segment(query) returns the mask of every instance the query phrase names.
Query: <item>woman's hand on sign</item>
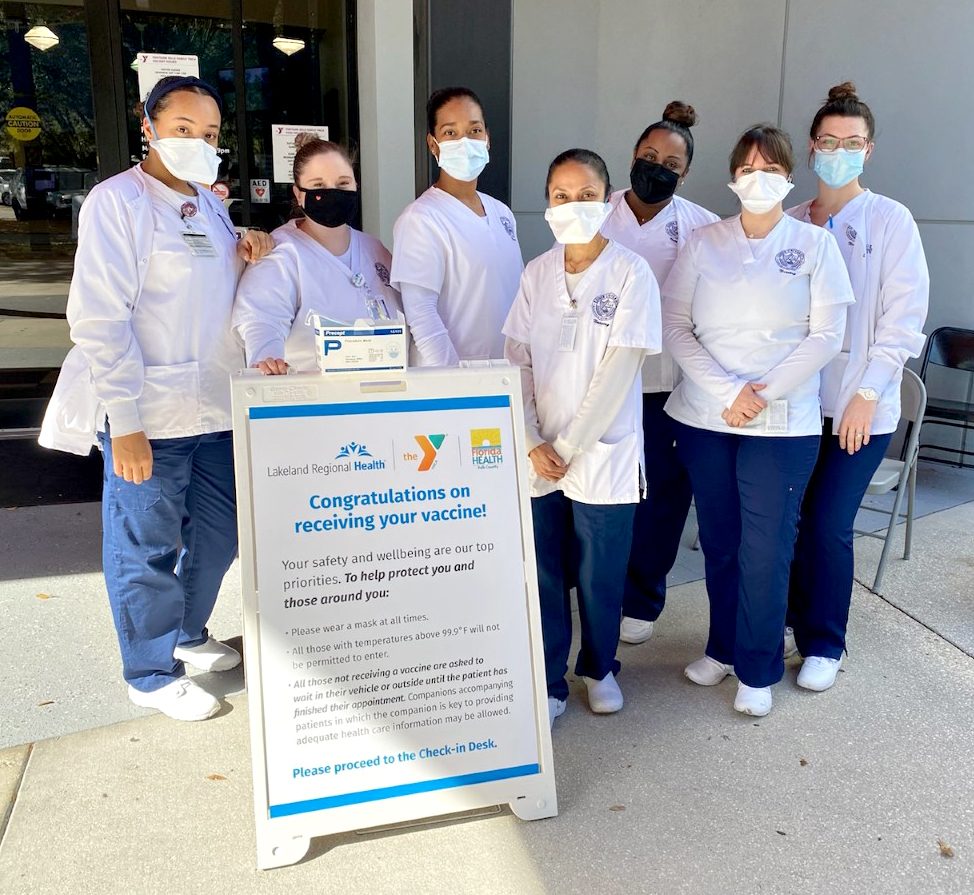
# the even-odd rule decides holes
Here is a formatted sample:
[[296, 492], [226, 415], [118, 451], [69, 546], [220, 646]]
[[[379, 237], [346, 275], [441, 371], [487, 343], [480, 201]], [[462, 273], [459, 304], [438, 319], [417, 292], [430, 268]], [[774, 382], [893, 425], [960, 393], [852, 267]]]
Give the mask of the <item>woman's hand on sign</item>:
[[541, 477], [549, 481], [558, 481], [567, 473], [568, 466], [558, 454], [550, 443], [545, 442], [539, 445], [528, 454], [536, 473]]
[[140, 484], [151, 478], [153, 461], [152, 448], [143, 430], [135, 433], [111, 437], [113, 465], [115, 475], [135, 484]]
[[274, 242], [270, 234], [255, 230], [247, 230], [237, 242], [237, 255], [248, 263], [254, 263], [272, 250], [274, 246]]
[[253, 364], [253, 368], [260, 370], [264, 375], [285, 375], [288, 371], [288, 365], [283, 358], [265, 358], [265, 359]]

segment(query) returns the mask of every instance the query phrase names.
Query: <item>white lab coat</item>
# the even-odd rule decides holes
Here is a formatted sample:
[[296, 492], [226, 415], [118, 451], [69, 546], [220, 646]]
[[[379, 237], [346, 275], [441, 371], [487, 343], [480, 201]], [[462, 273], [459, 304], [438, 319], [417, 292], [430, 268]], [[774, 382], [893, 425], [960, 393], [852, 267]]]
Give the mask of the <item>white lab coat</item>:
[[[39, 442], [44, 446], [87, 455], [107, 417], [114, 436], [143, 431], [150, 440], [190, 436], [231, 429], [229, 374], [243, 366], [243, 352], [230, 331], [230, 311], [242, 263], [236, 255], [236, 235], [221, 202], [203, 187], [197, 191], [198, 215], [183, 221], [180, 217], [180, 204], [192, 198], [176, 195], [136, 166], [97, 185], [86, 198], [80, 213], [79, 240], [66, 311], [74, 346], [65, 361], [45, 417]], [[180, 234], [189, 229], [206, 234], [216, 253], [214, 257], [195, 257]]]
[[513, 213], [507, 206], [488, 195], [479, 193], [487, 217], [480, 217], [453, 196], [433, 186], [406, 207], [395, 224], [391, 283], [401, 292], [406, 318], [422, 365], [451, 365], [459, 360], [503, 357], [504, 341], [501, 328], [515, 296], [523, 266]]
[[[283, 358], [296, 371], [317, 371], [313, 328], [305, 322], [312, 311], [345, 323], [369, 317], [366, 300], [369, 292], [384, 303], [393, 320], [401, 307], [400, 295], [389, 286], [391, 255], [379, 240], [352, 228], [349, 250], [350, 268], [296, 225], [298, 221], [291, 221], [273, 231], [275, 248], [259, 262], [245, 270], [238, 286], [232, 317], [233, 329], [244, 343], [247, 365], [269, 358]], [[363, 284], [357, 287], [353, 281], [356, 274], [362, 274]]]
[[[595, 373], [608, 347], [634, 348], [650, 352], [660, 351], [661, 335], [658, 286], [647, 263], [636, 254], [611, 241], [575, 286], [573, 298], [576, 306], [573, 310], [565, 281], [564, 246], [558, 244], [528, 264], [522, 276], [519, 291], [503, 328], [504, 336], [529, 346], [540, 437], [553, 444], [576, 416]], [[538, 498], [559, 489], [570, 499], [592, 504], [635, 503], [640, 499], [641, 466], [643, 461], [641, 384], [635, 375], [624, 404], [594, 447], [574, 457], [565, 476], [558, 482], [547, 481], [530, 470], [531, 495]], [[577, 315], [574, 350], [558, 350], [565, 315]]]
[[[784, 216], [765, 239], [747, 240], [738, 216], [693, 231], [662, 288], [664, 341], [685, 374], [665, 405], [668, 415], [690, 426], [734, 434], [799, 436], [821, 434], [821, 409], [819, 399], [819, 371], [841, 348], [847, 305], [854, 301], [848, 275], [836, 242], [820, 229]], [[767, 387], [760, 395], [766, 400], [787, 399], [787, 431], [765, 431], [767, 409], [743, 428], [730, 427], [721, 417], [747, 382], [764, 382]]]
[[[841, 211], [835, 229], [821, 228], [845, 244], [848, 255], [848, 269], [856, 301], [849, 309], [844, 350], [823, 369], [821, 398], [825, 414], [833, 418], [833, 433], [837, 433], [844, 411], [858, 388], [873, 388], [880, 394], [871, 429], [875, 435], [895, 432], [900, 416], [900, 387], [905, 361], [921, 354], [925, 339], [922, 331], [929, 303], [929, 274], [918, 229], [907, 207], [887, 197], [866, 191]], [[810, 200], [788, 210], [788, 214], [802, 221], [809, 221]]]
[[[658, 283], [662, 284], [666, 279], [679, 252], [692, 232], [699, 227], [718, 221], [719, 217], [706, 209], [677, 195], [650, 221], [641, 226], [624, 198], [627, 190], [613, 192], [609, 201], [613, 209], [602, 228], [603, 235], [633, 251], [648, 262]], [[642, 370], [642, 388], [644, 393], [671, 392], [681, 377], [679, 365], [665, 348], [659, 354], [646, 356]]]

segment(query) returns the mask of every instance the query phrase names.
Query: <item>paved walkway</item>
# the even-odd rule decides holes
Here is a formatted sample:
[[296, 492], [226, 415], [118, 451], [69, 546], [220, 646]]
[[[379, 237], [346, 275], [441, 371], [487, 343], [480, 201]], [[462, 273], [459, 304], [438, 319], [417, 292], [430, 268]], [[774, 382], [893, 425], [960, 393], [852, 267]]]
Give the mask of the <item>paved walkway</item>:
[[[795, 687], [793, 666], [775, 692], [775, 710], [759, 721], [732, 712], [733, 681], [708, 690], [685, 681], [681, 667], [701, 652], [706, 616], [704, 588], [700, 582], [676, 587], [652, 641], [620, 650], [627, 707], [617, 716], [595, 717], [588, 711], [578, 683], [553, 738], [561, 815], [527, 824], [501, 808], [470, 817], [316, 840], [302, 864], [273, 871], [255, 871], [246, 697], [232, 696], [217, 719], [183, 726], [154, 715], [0, 751], [0, 891], [1, 895], [260, 893], [398, 893], [662, 893], [969, 893], [974, 891], [974, 784], [970, 770], [970, 732], [974, 724], [974, 502], [920, 519], [913, 561], [891, 561], [883, 598], [857, 585], [851, 622], [852, 653], [834, 690], [812, 695]], [[879, 544], [860, 544], [857, 577], [870, 582]], [[20, 632], [54, 653], [60, 641], [38, 631]]]

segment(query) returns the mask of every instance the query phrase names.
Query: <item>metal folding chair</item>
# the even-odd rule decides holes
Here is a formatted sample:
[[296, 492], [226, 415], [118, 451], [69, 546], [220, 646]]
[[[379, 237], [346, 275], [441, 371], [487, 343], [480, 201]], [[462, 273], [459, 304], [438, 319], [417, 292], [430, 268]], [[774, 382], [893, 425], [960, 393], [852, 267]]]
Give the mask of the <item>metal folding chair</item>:
[[[884, 458], [872, 478], [866, 493], [873, 495], [885, 494], [896, 488], [894, 503], [891, 511], [871, 509], [890, 514], [890, 521], [884, 533], [856, 530], [857, 534], [883, 540], [884, 544], [872, 588], [875, 592], [881, 586], [895, 528], [903, 516], [906, 520], [904, 559], [909, 560], [911, 551], [916, 489], [916, 471], [919, 448], [920, 421], [926, 410], [926, 390], [922, 380], [909, 369], [904, 369], [901, 387], [901, 421], [907, 423], [907, 440], [901, 455], [904, 459]], [[904, 514], [901, 510], [904, 494], [907, 498], [907, 509]]]
[[[974, 431], [974, 330], [948, 326], [938, 328], [930, 335], [921, 369], [920, 376], [926, 388], [936, 396], [929, 399], [925, 415], [917, 427], [930, 426], [944, 427], [962, 430], [960, 448], [927, 442], [921, 443], [919, 448], [925, 452], [932, 451], [957, 455], [957, 463], [941, 456], [924, 454], [924, 460], [968, 468], [967, 457], [974, 457], [974, 451], [968, 450], [968, 433]], [[931, 388], [932, 367], [939, 367], [945, 372], [937, 378], [937, 388]], [[954, 389], [955, 398], [939, 397], [941, 389]], [[965, 398], [960, 400], [960, 387], [963, 382]]]

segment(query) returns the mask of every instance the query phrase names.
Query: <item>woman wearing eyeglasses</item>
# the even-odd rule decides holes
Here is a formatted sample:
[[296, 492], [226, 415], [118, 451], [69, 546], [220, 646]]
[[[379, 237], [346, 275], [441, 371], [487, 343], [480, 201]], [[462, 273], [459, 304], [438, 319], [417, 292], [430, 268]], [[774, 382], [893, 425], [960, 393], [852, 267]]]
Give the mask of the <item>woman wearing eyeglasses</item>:
[[856, 301], [849, 308], [842, 352], [823, 369], [821, 392], [824, 426], [819, 456], [804, 498], [790, 588], [789, 618], [794, 628], [794, 642], [786, 630], [786, 654], [798, 650], [805, 657], [797, 684], [818, 692], [833, 686], [844, 654], [853, 578], [853, 521], [868, 484], [883, 457], [899, 422], [901, 373], [907, 360], [920, 354], [924, 341], [922, 330], [928, 307], [929, 277], [918, 229], [908, 209], [898, 202], [866, 190], [858, 180], [874, 147], [875, 120], [869, 106], [858, 98], [853, 83], [835, 85], [810, 124], [809, 159], [819, 180], [816, 198], [788, 210], [789, 215], [825, 228], [835, 236], [848, 269]]

